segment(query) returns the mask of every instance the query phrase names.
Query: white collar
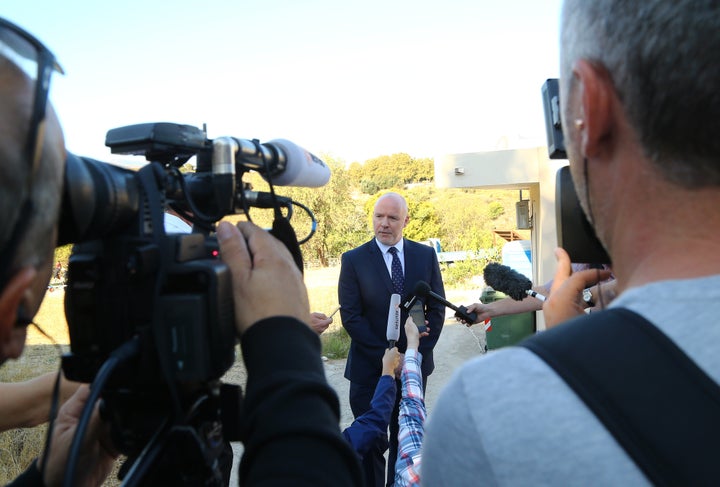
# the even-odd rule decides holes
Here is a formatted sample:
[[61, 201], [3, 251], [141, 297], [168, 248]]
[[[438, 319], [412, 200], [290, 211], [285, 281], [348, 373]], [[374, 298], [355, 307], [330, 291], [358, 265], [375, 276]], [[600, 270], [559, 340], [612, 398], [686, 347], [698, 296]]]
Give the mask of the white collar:
[[395, 247], [398, 251], [399, 254], [403, 253], [404, 245], [404, 238], [402, 238], [395, 244], [391, 246], [386, 245], [382, 243], [376, 238], [375, 239], [376, 243], [382, 252], [385, 254], [387, 253], [390, 247]]

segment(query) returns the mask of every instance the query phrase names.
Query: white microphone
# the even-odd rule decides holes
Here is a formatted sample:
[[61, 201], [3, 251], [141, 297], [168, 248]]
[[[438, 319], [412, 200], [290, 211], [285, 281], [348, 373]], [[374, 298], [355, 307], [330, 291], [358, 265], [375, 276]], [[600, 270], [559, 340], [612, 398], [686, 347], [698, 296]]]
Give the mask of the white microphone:
[[400, 309], [401, 297], [399, 294], [391, 294], [386, 332], [386, 336], [389, 343], [389, 348], [394, 347], [400, 335], [400, 329], [401, 313]]
[[236, 145], [233, 149], [237, 150], [236, 161], [247, 168], [258, 172], [264, 179], [268, 179], [268, 169], [273, 184], [281, 186], [292, 186], [319, 187], [325, 185], [330, 179], [330, 169], [323, 161], [311, 153], [292, 142], [285, 139], [275, 139], [261, 144], [255, 141], [233, 138], [219, 138], [215, 140], [222, 144], [227, 140], [231, 140]]
[[274, 139], [267, 143], [285, 154], [287, 162], [284, 171], [280, 174], [273, 177], [273, 183], [282, 186], [320, 187], [324, 185], [329, 181], [331, 173], [327, 164], [313, 154], [290, 141], [285, 139]]

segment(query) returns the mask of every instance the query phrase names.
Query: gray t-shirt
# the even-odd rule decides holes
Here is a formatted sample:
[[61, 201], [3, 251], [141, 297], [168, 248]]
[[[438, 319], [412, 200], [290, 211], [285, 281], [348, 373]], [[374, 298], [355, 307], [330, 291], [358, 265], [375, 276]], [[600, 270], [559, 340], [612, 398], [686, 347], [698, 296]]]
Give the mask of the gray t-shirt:
[[[648, 481], [606, 429], [549, 366], [530, 351], [521, 347], [508, 347], [469, 361], [456, 373], [442, 392], [428, 418], [422, 456], [423, 460], [422, 484], [429, 487], [502, 485], [607, 486], [649, 485]], [[720, 275], [697, 279], [664, 281], [628, 290], [612, 302], [612, 307], [625, 307], [637, 312], [653, 323], [668, 336], [715, 381], [720, 383]]]

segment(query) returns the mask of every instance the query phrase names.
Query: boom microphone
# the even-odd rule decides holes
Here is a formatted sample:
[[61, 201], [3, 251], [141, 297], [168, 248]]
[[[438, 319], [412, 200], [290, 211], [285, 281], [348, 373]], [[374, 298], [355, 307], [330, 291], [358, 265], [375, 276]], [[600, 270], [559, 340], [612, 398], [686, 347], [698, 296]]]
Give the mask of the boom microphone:
[[485, 282], [495, 290], [506, 294], [513, 299], [519, 301], [523, 300], [528, 295], [545, 302], [546, 297], [532, 290], [532, 282], [525, 276], [519, 273], [510, 267], [496, 263], [489, 263], [485, 268], [483, 273]]
[[274, 139], [262, 145], [272, 147], [281, 157], [283, 154], [286, 161], [284, 168], [273, 175], [272, 180], [273, 184], [285, 186], [320, 187], [326, 184], [330, 178], [330, 169], [324, 162], [313, 154], [288, 140], [282, 139]]
[[429, 284], [423, 281], [418, 281], [414, 287], [413, 294], [420, 297], [430, 297], [436, 300], [445, 306], [455, 311], [455, 317], [459, 318], [468, 323], [472, 324], [476, 322], [477, 318], [477, 314], [474, 312], [468, 312], [467, 308], [463, 306], [458, 307], [448, 301], [443, 297], [433, 292], [430, 287]]
[[[259, 172], [263, 178], [270, 178], [275, 185], [290, 186], [320, 187], [326, 184], [330, 177], [330, 169], [322, 160], [294, 143], [285, 139], [275, 139], [262, 144], [258, 141], [224, 136], [212, 140], [212, 147], [222, 148], [227, 151], [219, 155], [222, 164], [236, 163], [247, 169]], [[184, 162], [194, 155], [207, 150], [209, 146], [205, 130], [192, 126], [172, 123], [161, 122], [138, 124], [115, 128], [107, 132], [105, 144], [110, 147], [113, 154], [145, 155], [148, 160], [169, 160], [166, 155], [168, 146], [174, 147], [172, 161]], [[229, 172], [230, 168], [217, 171], [222, 173]]]
[[389, 343], [389, 348], [394, 347], [400, 335], [400, 328], [401, 314], [400, 310], [401, 296], [398, 294], [391, 294], [386, 332], [386, 337]]
[[326, 184], [330, 177], [330, 169], [322, 160], [289, 140], [283, 139], [275, 139], [262, 144], [255, 140], [240, 139], [232, 137], [222, 137], [236, 152], [235, 161], [247, 169], [257, 171], [266, 180], [270, 179], [274, 185], [285, 186], [319, 187]]

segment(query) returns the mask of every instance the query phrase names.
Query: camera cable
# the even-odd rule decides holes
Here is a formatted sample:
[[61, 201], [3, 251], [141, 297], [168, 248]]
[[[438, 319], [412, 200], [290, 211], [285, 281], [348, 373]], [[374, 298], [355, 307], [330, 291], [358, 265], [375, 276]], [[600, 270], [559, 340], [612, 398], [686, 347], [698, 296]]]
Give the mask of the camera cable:
[[70, 449], [64, 478], [63, 485], [69, 487], [76, 485], [75, 480], [75, 474], [77, 463], [81, 453], [82, 440], [89, 425], [90, 421], [95, 405], [101, 394], [107, 381], [118, 366], [128, 361], [139, 353], [138, 337], [134, 337], [112, 352], [112, 353], [104, 363], [98, 372], [90, 387], [90, 394], [82, 411]]

